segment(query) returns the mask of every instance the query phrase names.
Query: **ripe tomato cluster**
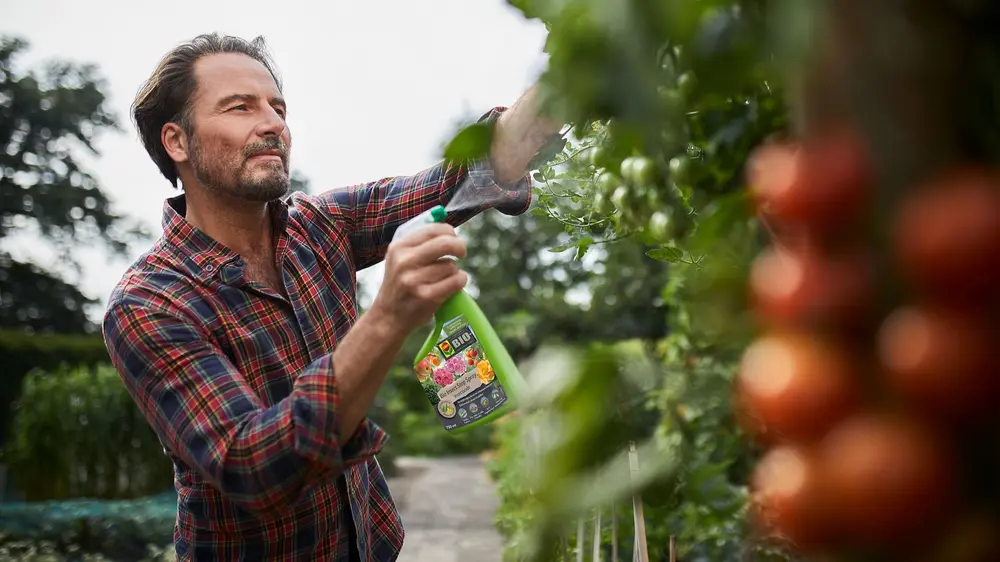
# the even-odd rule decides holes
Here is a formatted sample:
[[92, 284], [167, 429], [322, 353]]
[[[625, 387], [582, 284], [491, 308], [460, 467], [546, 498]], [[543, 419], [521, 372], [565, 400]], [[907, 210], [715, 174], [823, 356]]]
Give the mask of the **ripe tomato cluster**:
[[[749, 279], [752, 307], [766, 331], [745, 351], [735, 383], [736, 412], [744, 429], [766, 448], [751, 477], [752, 515], [759, 529], [810, 553], [879, 552], [894, 560], [930, 560], [955, 528], [986, 530], [962, 542], [962, 562], [1000, 560], [1000, 527], [992, 516], [981, 516], [967, 479], [972, 464], [959, 448], [957, 435], [998, 422], [1000, 401], [1000, 342], [995, 303], [1000, 295], [1000, 180], [993, 170], [970, 166], [952, 169], [909, 191], [885, 227], [889, 233], [888, 256], [880, 261], [868, 234], [874, 197], [874, 174], [861, 137], [846, 127], [804, 141], [766, 144], [755, 151], [747, 165], [747, 181], [757, 212], [772, 233], [773, 244], [754, 263]], [[886, 279], [899, 285], [898, 299], [886, 301]]]

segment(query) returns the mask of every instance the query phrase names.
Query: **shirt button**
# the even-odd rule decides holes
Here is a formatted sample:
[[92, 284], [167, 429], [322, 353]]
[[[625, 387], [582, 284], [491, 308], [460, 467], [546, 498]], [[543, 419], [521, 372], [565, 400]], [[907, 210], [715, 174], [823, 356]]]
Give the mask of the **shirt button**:
[[210, 263], [205, 266], [205, 270], [209, 272], [213, 271], [214, 269], [214, 268], [213, 264]]

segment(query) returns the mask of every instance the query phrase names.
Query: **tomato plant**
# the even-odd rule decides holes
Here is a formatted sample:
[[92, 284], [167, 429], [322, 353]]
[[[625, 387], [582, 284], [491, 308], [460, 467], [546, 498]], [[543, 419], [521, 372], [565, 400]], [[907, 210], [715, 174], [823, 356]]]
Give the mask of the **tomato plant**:
[[[995, 340], [1000, 282], [1000, 186], [995, 178], [1000, 142], [994, 132], [1000, 113], [994, 98], [1000, 45], [986, 30], [997, 9], [984, 2], [897, 3], [758, 0], [647, 2], [516, 0], [511, 4], [546, 24], [549, 62], [541, 80], [552, 112], [573, 126], [558, 157], [539, 166], [535, 215], [557, 222], [564, 230], [555, 248], [586, 262], [613, 244], [637, 244], [651, 260], [669, 263], [669, 278], [658, 300], [668, 304], [669, 337], [643, 344], [655, 375], [631, 390], [642, 407], [606, 401], [614, 384], [594, 367], [570, 361], [531, 411], [545, 421], [531, 426], [546, 446], [535, 474], [528, 552], [556, 552], [573, 519], [645, 490], [671, 491], [670, 512], [649, 526], [653, 533], [678, 533], [683, 557], [720, 560], [749, 555], [788, 558], [798, 549], [832, 560], [894, 559], [918, 553], [932, 560], [950, 560], [949, 545], [987, 543], [973, 538], [1000, 515], [994, 476], [1000, 468], [1000, 421], [992, 411], [997, 369], [987, 342]], [[631, 484], [610, 477], [629, 441], [643, 440], [658, 472]], [[747, 507], [782, 538], [780, 549], [770, 551], [745, 518]], [[623, 413], [641, 420], [626, 431], [601, 430], [603, 422]], [[613, 298], [628, 300], [641, 278]], [[607, 367], [623, 377], [634, 370]]]

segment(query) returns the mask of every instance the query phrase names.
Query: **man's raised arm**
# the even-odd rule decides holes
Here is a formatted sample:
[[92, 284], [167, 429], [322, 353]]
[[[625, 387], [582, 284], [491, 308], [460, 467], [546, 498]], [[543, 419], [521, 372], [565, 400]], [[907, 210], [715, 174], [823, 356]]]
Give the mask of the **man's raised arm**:
[[340, 189], [331, 190], [306, 199], [317, 205], [318, 219], [326, 222], [329, 228], [347, 232], [351, 241], [356, 267], [362, 269], [383, 259], [392, 235], [400, 224], [436, 205], [445, 205], [461, 192], [460, 197], [473, 202], [471, 207], [449, 212], [448, 223], [458, 226], [491, 206], [504, 214], [517, 215], [527, 210], [531, 200], [531, 187], [528, 165], [541, 148], [561, 129], [555, 121], [538, 116], [539, 96], [537, 87], [532, 87], [509, 109], [495, 108], [480, 118], [481, 122], [495, 123], [490, 156], [464, 164], [442, 162], [411, 176], [398, 176]]
[[499, 116], [492, 143], [490, 157], [497, 181], [503, 186], [517, 181], [528, 172], [529, 164], [541, 148], [561, 129], [563, 124], [554, 119], [541, 115], [540, 87], [536, 84], [530, 88], [509, 109]]

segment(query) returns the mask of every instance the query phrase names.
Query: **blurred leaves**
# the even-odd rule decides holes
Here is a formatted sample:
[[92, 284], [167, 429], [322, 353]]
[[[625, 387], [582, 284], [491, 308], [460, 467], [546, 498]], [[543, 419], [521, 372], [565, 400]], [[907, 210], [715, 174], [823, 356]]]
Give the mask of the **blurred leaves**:
[[22, 75], [15, 73], [14, 66], [18, 55], [29, 47], [26, 41], [0, 36], [0, 145], [3, 149], [0, 153], [0, 193], [0, 238], [27, 225], [26, 218], [38, 225], [42, 234], [57, 244], [89, 243], [100, 239], [108, 243], [115, 251], [124, 252], [135, 229], [126, 226], [123, 218], [112, 211], [110, 202], [92, 175], [85, 171], [78, 161], [79, 150], [97, 154], [96, 141], [102, 132], [120, 130], [103, 93], [105, 85], [94, 65], [77, 65], [59, 61], [48, 63], [41, 74], [33, 71]]
[[[57, 251], [60, 264], [79, 271], [77, 248], [101, 243], [117, 255], [124, 255], [130, 243], [150, 235], [141, 224], [113, 212], [111, 202], [97, 180], [80, 162], [86, 154], [97, 155], [97, 140], [102, 133], [120, 131], [103, 92], [105, 85], [95, 66], [56, 61], [47, 64], [39, 71], [20, 72], [16, 70], [17, 59], [29, 46], [23, 39], [0, 36], [0, 239], [19, 233], [41, 237]], [[32, 330], [83, 332], [92, 327], [77, 312], [88, 303], [53, 272], [36, 272], [29, 264], [15, 263], [8, 256], [0, 270], [0, 281], [8, 287], [0, 296], [0, 326], [23, 326]], [[72, 302], [71, 314], [56, 323], [44, 323], [53, 317], [47, 312], [62, 306], [64, 302]], [[41, 286], [62, 287], [47, 298]]]
[[99, 329], [86, 315], [87, 307], [95, 305], [97, 301], [84, 295], [80, 290], [56, 276], [36, 266], [14, 260], [7, 254], [0, 252], [0, 329], [8, 330], [13, 329], [29, 330], [33, 333], [64, 333], [95, 332]]
[[444, 150], [444, 159], [450, 162], [461, 163], [488, 155], [492, 144], [493, 126], [492, 122], [478, 122], [466, 126], [447, 144]]

